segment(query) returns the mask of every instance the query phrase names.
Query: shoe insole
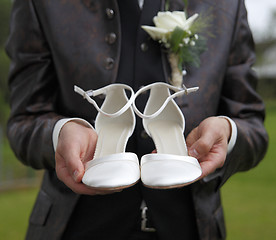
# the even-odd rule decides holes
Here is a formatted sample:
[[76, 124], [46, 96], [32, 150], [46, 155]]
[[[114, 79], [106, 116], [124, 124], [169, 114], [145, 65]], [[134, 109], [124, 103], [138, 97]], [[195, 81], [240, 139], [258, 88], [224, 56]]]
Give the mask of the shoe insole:
[[148, 124], [148, 129], [154, 142], [156, 147], [157, 153], [167, 154], [171, 154], [187, 156], [187, 149], [182, 130], [181, 126], [175, 122], [174, 121], [162, 120], [154, 120]]
[[101, 128], [101, 129], [98, 133], [98, 138], [95, 152], [94, 157], [94, 159], [97, 158], [106, 156], [111, 154], [120, 153], [125, 151], [126, 143], [130, 135], [131, 128], [131, 124], [130, 123], [128, 127], [125, 122], [113, 122], [115, 123], [110, 123]]

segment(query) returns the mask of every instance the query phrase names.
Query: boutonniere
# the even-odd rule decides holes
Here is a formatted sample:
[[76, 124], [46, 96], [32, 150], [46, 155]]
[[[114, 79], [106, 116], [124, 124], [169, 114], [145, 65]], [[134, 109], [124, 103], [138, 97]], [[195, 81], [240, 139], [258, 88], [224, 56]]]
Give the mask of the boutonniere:
[[171, 78], [171, 84], [178, 87], [182, 87], [183, 76], [186, 72], [185, 69], [185, 65], [189, 64], [193, 65], [197, 67], [200, 65], [200, 56], [206, 49], [206, 41], [204, 37], [200, 34], [203, 29], [207, 27], [208, 21], [203, 21], [197, 13], [188, 18], [187, 17], [187, 13], [184, 11], [167, 11], [163, 12], [159, 12], [153, 19], [155, 26], [149, 26], [143, 25], [142, 27], [152, 38], [160, 43], [166, 51], [168, 55], [168, 60], [170, 64], [172, 73]]

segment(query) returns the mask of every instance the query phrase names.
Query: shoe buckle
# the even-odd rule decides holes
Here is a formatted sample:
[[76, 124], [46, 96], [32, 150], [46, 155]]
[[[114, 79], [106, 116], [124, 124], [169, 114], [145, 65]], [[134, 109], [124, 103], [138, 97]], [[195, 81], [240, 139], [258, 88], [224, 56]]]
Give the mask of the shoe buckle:
[[87, 93], [86, 94], [90, 97], [94, 95], [94, 91], [93, 90], [89, 90], [85, 92]]
[[148, 209], [145, 205], [143, 208], [142, 206], [141, 216], [142, 220], [141, 218], [141, 231], [146, 232], [155, 232], [156, 230], [155, 228], [149, 227], [147, 225], [148, 220], [147, 215], [147, 211]]

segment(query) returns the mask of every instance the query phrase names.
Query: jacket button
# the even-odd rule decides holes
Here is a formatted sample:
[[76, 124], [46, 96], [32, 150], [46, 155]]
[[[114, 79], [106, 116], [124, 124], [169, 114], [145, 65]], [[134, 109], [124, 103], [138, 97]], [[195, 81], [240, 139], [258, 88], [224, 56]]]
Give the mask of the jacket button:
[[105, 41], [109, 44], [110, 44], [110, 45], [115, 43], [117, 38], [116, 34], [113, 32], [111, 33], [110, 33], [105, 37]]
[[95, 2], [96, 1], [92, 0], [88, 3], [88, 7], [89, 7], [91, 11], [96, 12], [97, 11], [97, 7]]
[[114, 64], [114, 59], [109, 57], [107, 57], [105, 61], [105, 69], [109, 70], [113, 68]]
[[145, 52], [148, 50], [148, 45], [146, 43], [142, 43], [140, 46], [142, 51]]
[[106, 14], [108, 19], [112, 19], [113, 18], [115, 13], [113, 9], [107, 8], [106, 10]]

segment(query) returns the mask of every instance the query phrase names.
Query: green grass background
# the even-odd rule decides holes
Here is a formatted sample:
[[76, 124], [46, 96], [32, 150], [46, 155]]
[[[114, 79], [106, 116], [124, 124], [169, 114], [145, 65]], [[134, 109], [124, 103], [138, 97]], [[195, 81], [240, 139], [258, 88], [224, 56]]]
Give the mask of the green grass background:
[[228, 239], [232, 240], [272, 240], [276, 239], [276, 125], [276, 101], [266, 101], [267, 113], [265, 124], [267, 130], [270, 138], [268, 151], [264, 159], [256, 168], [244, 173], [239, 173], [231, 177], [222, 189], [222, 196], [226, 221]]
[[[276, 129], [275, 125], [276, 119], [276, 101], [269, 101], [267, 104], [267, 116], [265, 124], [270, 137], [270, 145], [265, 159], [254, 169], [248, 172], [236, 174], [222, 187], [222, 196], [225, 214], [227, 230], [227, 239], [232, 240], [272, 240], [276, 239], [276, 175], [275, 167], [276, 149]], [[16, 240], [24, 239], [30, 213], [39, 188], [32, 188], [30, 189], [23, 189], [15, 191], [0, 192], [0, 239], [7, 240], [11, 239]]]

